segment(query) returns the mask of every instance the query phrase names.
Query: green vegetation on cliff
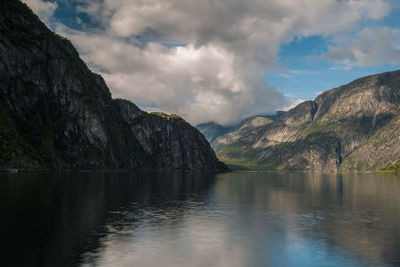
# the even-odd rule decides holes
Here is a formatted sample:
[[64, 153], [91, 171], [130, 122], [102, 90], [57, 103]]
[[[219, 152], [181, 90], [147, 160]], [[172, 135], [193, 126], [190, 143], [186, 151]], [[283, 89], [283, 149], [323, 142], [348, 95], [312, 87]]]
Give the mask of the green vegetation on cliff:
[[400, 174], [400, 160], [395, 161], [397, 162], [391, 164], [388, 166], [384, 168], [381, 168], [379, 171], [379, 172], [384, 173], [396, 174]]

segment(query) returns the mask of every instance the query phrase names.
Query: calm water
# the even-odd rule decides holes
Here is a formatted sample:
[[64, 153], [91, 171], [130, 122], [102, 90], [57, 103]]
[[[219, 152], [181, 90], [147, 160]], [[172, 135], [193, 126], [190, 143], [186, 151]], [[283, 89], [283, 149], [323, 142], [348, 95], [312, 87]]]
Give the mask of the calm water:
[[209, 174], [178, 174], [81, 173], [77, 174], [36, 174], [0, 175], [0, 226], [2, 246], [0, 266], [208, 266], [400, 266], [400, 177], [371, 175], [329, 176], [298, 174], [247, 173]]

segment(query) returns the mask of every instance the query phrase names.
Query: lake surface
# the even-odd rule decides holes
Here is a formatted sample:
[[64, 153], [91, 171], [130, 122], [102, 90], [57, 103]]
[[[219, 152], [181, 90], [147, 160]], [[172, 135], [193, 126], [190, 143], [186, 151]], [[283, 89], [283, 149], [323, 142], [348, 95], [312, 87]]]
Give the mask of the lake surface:
[[245, 173], [207, 174], [185, 173], [157, 174], [122, 173], [19, 174], [13, 175], [0, 174], [0, 228], [3, 247], [1, 254], [1, 266], [216, 266], [400, 266], [400, 177], [377, 175], [340, 175], [330, 176], [295, 173]]

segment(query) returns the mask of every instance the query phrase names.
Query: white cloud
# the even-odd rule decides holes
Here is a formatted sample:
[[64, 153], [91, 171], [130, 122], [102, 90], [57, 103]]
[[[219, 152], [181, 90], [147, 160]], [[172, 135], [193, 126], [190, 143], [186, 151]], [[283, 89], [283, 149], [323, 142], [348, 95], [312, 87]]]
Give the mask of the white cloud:
[[325, 92], [323, 91], [316, 91], [315, 90], [314, 95], [319, 96], [321, 94]]
[[57, 7], [57, 3], [56, 2], [52, 2], [39, 0], [21, 0], [24, 2], [40, 17], [40, 19], [47, 23], [48, 21], [52, 16]]
[[400, 42], [400, 31], [397, 29], [393, 29], [385, 27], [371, 29], [369, 28], [361, 30], [353, 39], [340, 41], [337, 46], [330, 47], [326, 56], [327, 58], [336, 62], [344, 69], [349, 69], [356, 66], [369, 66], [387, 63], [394, 65], [400, 64], [400, 48], [398, 45]]
[[279, 110], [281, 111], [287, 111], [306, 101], [308, 100], [302, 99], [289, 99], [289, 101], [288, 105], [284, 106]]
[[[212, 120], [218, 123], [229, 124], [240, 120], [245, 116], [261, 113], [265, 114], [289, 105], [292, 102], [276, 89], [265, 82], [266, 73], [276, 64], [277, 54], [282, 43], [289, 42], [296, 36], [305, 37], [315, 35], [329, 36], [350, 30], [363, 20], [378, 19], [389, 13], [389, 5], [383, 0], [318, 0], [251, 0], [247, 1], [237, 0], [204, 1], [192, 0], [107, 0], [99, 1], [79, 0], [78, 11], [86, 13], [101, 26], [90, 32], [79, 32], [60, 26], [58, 31], [70, 38], [79, 49], [85, 60], [98, 71], [102, 73], [114, 96], [127, 98], [144, 105], [157, 104], [163, 111], [180, 114], [192, 123], [197, 123]], [[173, 41], [184, 44], [178, 47], [164, 46], [159, 43]], [[147, 39], [147, 43], [141, 43], [135, 36]]]

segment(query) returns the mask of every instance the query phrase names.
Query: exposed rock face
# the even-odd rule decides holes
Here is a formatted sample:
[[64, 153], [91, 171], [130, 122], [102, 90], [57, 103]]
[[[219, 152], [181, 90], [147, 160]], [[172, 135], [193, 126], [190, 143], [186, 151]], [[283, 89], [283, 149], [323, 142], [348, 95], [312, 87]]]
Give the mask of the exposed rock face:
[[386, 166], [400, 159], [400, 124], [400, 71], [395, 71], [362, 78], [340, 87], [325, 92], [312, 101], [303, 102], [272, 123], [245, 133], [240, 139], [231, 145], [223, 148], [218, 154], [220, 158], [231, 164], [242, 167], [266, 169], [285, 169], [330, 171], [335, 172], [340, 168], [344, 170], [375, 170]]
[[125, 121], [128, 122], [130, 130], [136, 138], [146, 153], [155, 161], [156, 169], [188, 169], [192, 170], [207, 169], [219, 169], [223, 170], [227, 168], [223, 163], [219, 162], [215, 154], [210, 151], [211, 147], [202, 134], [188, 123], [178, 116], [162, 114], [145, 113], [136, 108], [131, 102], [124, 100], [115, 100]]
[[122, 100], [113, 100], [109, 91], [102, 77], [91, 72], [80, 58], [77, 52], [69, 41], [51, 32], [31, 11], [26, 5], [17, 0], [0, 1], [0, 166], [4, 168], [14, 167], [32, 169], [50, 168], [55, 169], [100, 169], [119, 168], [142, 169], [214, 170], [226, 168], [217, 159], [214, 152], [201, 134], [193, 127], [179, 118], [172, 119], [162, 115], [149, 114], [140, 110], [132, 103]]
[[374, 169], [379, 169], [400, 162], [400, 116], [397, 116], [387, 125], [383, 127], [365, 142], [358, 147], [347, 157], [345, 159], [340, 167], [343, 170], [360, 170], [362, 171]]

